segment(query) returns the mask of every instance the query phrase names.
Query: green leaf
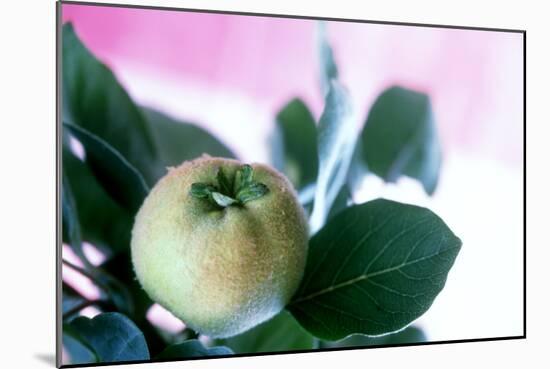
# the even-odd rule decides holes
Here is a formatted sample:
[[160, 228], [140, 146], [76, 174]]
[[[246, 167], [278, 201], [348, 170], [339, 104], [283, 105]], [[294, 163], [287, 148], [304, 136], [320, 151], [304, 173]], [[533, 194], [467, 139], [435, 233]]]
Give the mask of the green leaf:
[[[133, 216], [112, 199], [98, 182], [88, 166], [75, 156], [70, 150], [68, 144], [68, 138], [64, 135], [62, 154], [63, 174], [70, 185], [78, 212], [78, 219], [83, 240], [92, 243], [108, 255], [129, 249], [130, 235], [133, 222]], [[63, 241], [68, 243], [67, 235], [63, 234]]]
[[111, 302], [115, 308], [124, 313], [132, 314], [134, 307], [132, 298], [124, 285], [119, 281], [101, 268], [90, 265], [84, 268], [63, 259], [63, 263], [64, 267], [70, 268], [89, 279], [101, 289], [101, 295]]
[[214, 185], [203, 183], [192, 183], [190, 193], [193, 197], [198, 198], [209, 198], [211, 197], [213, 192], [217, 191], [217, 189]]
[[238, 201], [230, 197], [224, 195], [218, 192], [212, 192], [212, 197], [216, 204], [222, 207], [226, 207], [236, 203]]
[[64, 283], [62, 289], [62, 313], [63, 315], [86, 302], [86, 300], [81, 296], [73, 289], [69, 286]]
[[107, 143], [97, 136], [80, 127], [64, 122], [63, 127], [69, 131], [73, 136], [79, 140], [86, 150], [86, 160], [99, 182], [110, 195], [130, 212], [134, 214], [138, 210], [149, 191], [149, 189], [142, 176], [122, 155]]
[[62, 338], [63, 346], [68, 354], [70, 361], [69, 363], [64, 362], [63, 364], [76, 364], [95, 363], [99, 361], [98, 356], [93, 348], [68, 324], [63, 324]]
[[328, 342], [324, 341], [322, 344], [324, 348], [347, 347], [383, 346], [399, 345], [423, 342], [426, 342], [426, 334], [419, 328], [414, 326], [410, 326], [401, 331], [381, 336], [373, 337], [358, 334], [350, 336], [343, 340], [332, 342]]
[[291, 315], [287, 312], [283, 311], [270, 320], [242, 334], [229, 338], [218, 340], [216, 344], [221, 344], [230, 347], [234, 351], [241, 354], [248, 353], [263, 353], [294, 350], [305, 350], [312, 349], [314, 338], [310, 334], [303, 330]]
[[381, 199], [350, 207], [339, 214], [311, 239], [305, 274], [298, 291], [288, 307], [300, 324], [315, 336], [327, 340], [339, 340], [351, 334], [381, 335], [401, 329], [423, 314], [431, 305], [445, 283], [447, 275], [461, 247], [461, 242], [440, 218], [428, 209]]
[[145, 117], [147, 125], [157, 148], [158, 158], [156, 165], [156, 173], [159, 175], [164, 175], [167, 167], [173, 167], [178, 166], [184, 161], [194, 159], [204, 154], [216, 157], [235, 158], [235, 154], [220, 141], [203, 129], [193, 124], [181, 122], [155, 110], [141, 106], [141, 110]]
[[71, 23], [63, 25], [62, 36], [62, 68], [63, 120], [80, 126], [107, 142], [143, 174], [148, 184], [152, 185], [158, 176], [155, 172], [156, 156], [155, 145], [143, 115], [113, 74], [108, 67], [95, 58], [79, 39]]
[[[80, 272], [92, 278], [92, 281], [99, 285], [103, 292], [113, 303], [120, 311], [131, 313], [133, 309], [132, 299], [124, 285], [111, 276], [106, 272], [93, 266], [88, 260], [85, 255], [82, 248], [82, 239], [75, 201], [72, 191], [72, 186], [68, 179], [68, 175], [71, 171], [63, 172], [62, 198], [63, 241], [68, 243], [79, 258], [84, 263], [84, 268]], [[68, 164], [77, 165], [78, 159], [74, 158], [68, 149], [65, 146], [63, 154], [63, 164], [69, 166]], [[88, 204], [87, 194], [79, 192], [79, 204]], [[93, 181], [79, 184], [83, 187], [78, 191], [85, 191], [93, 187]], [[98, 216], [98, 212], [94, 213], [85, 213], [93, 218], [88, 220], [92, 223]], [[86, 217], [84, 224], [89, 224]], [[86, 211], [90, 208], [84, 208]]]
[[319, 164], [319, 170], [314, 198], [314, 205], [310, 220], [310, 227], [313, 234], [322, 227], [333, 203], [346, 179], [356, 140], [354, 124], [351, 113], [351, 107], [348, 92], [337, 81], [333, 80], [325, 101], [325, 107], [320, 119], [318, 130]]
[[235, 195], [242, 189], [248, 187], [252, 183], [253, 179], [253, 168], [247, 164], [243, 164], [237, 171], [235, 175], [234, 183], [233, 188]]
[[364, 158], [370, 170], [388, 182], [394, 182], [401, 176], [405, 175], [416, 179], [421, 182], [426, 193], [433, 194], [437, 185], [441, 163], [441, 149], [438, 139], [429, 97], [425, 94], [400, 87], [391, 87], [383, 92], [376, 100], [369, 113], [361, 138], [364, 148]]
[[277, 135], [280, 139], [279, 145], [282, 147], [275, 146], [273, 149], [282, 151], [282, 164], [278, 165], [280, 170], [284, 172], [291, 181], [296, 189], [300, 189], [309, 184], [315, 182], [318, 172], [318, 162], [317, 131], [315, 121], [310, 111], [302, 100], [295, 98], [286, 105], [278, 114], [276, 119], [277, 123]]
[[221, 346], [208, 348], [204, 347], [200, 341], [193, 339], [177, 344], [171, 345], [158, 355], [154, 359], [180, 359], [193, 357], [214, 356], [221, 356], [232, 355], [233, 353], [229, 348]]
[[70, 328], [79, 335], [89, 347], [93, 348], [98, 357], [98, 362], [109, 362], [124, 361], [145, 360], [149, 360], [149, 353], [145, 339], [142, 333], [131, 320], [122, 314], [118, 313], [103, 313], [91, 319], [84, 317], [78, 317], [69, 323]]
[[321, 69], [321, 84], [324, 92], [327, 93], [330, 87], [331, 81], [338, 78], [338, 69], [335, 61], [334, 54], [333, 50], [328, 41], [326, 31], [326, 22], [320, 21], [318, 24], [318, 43], [319, 57]]
[[241, 204], [245, 204], [247, 202], [252, 201], [261, 197], [268, 193], [269, 191], [268, 187], [264, 184], [258, 182], [254, 182], [243, 188], [237, 193], [237, 199]]
[[91, 266], [83, 251], [82, 244], [82, 240], [77, 209], [75, 201], [70, 184], [64, 172], [62, 179], [62, 230], [63, 238], [70, 246], [73, 251], [87, 267]]

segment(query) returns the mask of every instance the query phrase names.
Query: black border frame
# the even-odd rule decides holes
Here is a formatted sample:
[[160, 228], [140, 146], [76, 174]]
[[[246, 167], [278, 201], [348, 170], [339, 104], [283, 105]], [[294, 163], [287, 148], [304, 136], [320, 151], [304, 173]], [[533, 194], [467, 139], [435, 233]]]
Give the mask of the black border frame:
[[[63, 368], [97, 367], [101, 366], [188, 361], [195, 360], [205, 360], [225, 358], [311, 353], [338, 351], [348, 351], [362, 349], [390, 348], [465, 343], [472, 343], [527, 339], [527, 309], [526, 268], [527, 217], [526, 208], [527, 199], [526, 190], [527, 177], [526, 164], [526, 125], [527, 113], [526, 94], [527, 30], [433, 24], [339, 18], [285, 14], [278, 14], [232, 11], [221, 10], [156, 6], [136, 5], [65, 0], [56, 0], [56, 65], [55, 69], [56, 75], [56, 118], [55, 138], [56, 144], [56, 292], [56, 367]], [[61, 80], [62, 61], [61, 52], [62, 40], [61, 36], [62, 18], [62, 8], [64, 4], [75, 5], [108, 7], [201, 13], [293, 19], [334, 21], [339, 22], [375, 24], [381, 25], [455, 29], [475, 31], [514, 33], [519, 33], [523, 35], [523, 335], [423, 342], [387, 345], [378, 345], [300, 350], [209, 356], [177, 359], [120, 361], [106, 363], [68, 364], [62, 365], [62, 318], [61, 314], [62, 298], [61, 252], [62, 248], [60, 215], [61, 211], [61, 179], [62, 157], [60, 149], [61, 115], [62, 111]]]

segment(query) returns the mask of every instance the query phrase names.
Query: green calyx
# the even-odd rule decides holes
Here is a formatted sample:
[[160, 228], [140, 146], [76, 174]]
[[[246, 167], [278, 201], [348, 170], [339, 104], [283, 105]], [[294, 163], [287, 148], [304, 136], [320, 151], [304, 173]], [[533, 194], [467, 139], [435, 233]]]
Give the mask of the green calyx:
[[241, 206], [250, 201], [255, 200], [263, 196], [269, 192], [268, 187], [264, 184], [253, 180], [253, 168], [249, 165], [245, 164], [238, 169], [234, 177], [232, 183], [220, 167], [217, 174], [217, 184], [203, 183], [193, 183], [191, 186], [190, 195], [199, 199], [204, 199], [222, 208], [230, 206]]

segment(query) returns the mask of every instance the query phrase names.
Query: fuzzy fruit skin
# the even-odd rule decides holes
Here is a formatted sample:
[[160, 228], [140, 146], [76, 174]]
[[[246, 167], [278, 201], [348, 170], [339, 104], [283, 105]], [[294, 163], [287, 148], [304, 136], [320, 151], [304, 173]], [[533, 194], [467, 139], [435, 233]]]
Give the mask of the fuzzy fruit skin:
[[207, 201], [189, 195], [191, 184], [198, 182], [213, 182], [220, 166], [231, 180], [242, 163], [235, 160], [203, 156], [172, 169], [155, 185], [137, 213], [132, 233], [131, 250], [134, 270], [143, 288], [153, 299], [198, 332], [213, 337], [223, 338], [239, 334], [271, 318], [283, 309], [297, 289], [304, 272], [308, 245], [308, 231], [306, 217], [292, 186], [284, 176], [266, 165], [252, 164], [254, 179], [267, 185], [269, 192], [261, 198], [248, 202], [241, 207], [235, 206], [220, 209]]

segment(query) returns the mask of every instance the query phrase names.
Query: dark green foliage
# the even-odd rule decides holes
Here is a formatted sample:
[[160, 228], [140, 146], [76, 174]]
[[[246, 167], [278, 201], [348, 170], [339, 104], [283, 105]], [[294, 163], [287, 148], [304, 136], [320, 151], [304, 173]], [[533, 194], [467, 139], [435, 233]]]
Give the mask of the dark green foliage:
[[[81, 317], [75, 319], [68, 324], [69, 328], [65, 328], [65, 332], [73, 332], [72, 339], [79, 341], [82, 347], [88, 348], [95, 353], [98, 362], [132, 361], [135, 360], [149, 360], [149, 354], [145, 338], [141, 332], [130, 319], [123, 315], [118, 313], [105, 313], [97, 316], [92, 319]], [[75, 362], [73, 357], [73, 363], [84, 363], [82, 362]], [[78, 360], [82, 358], [79, 354]]]
[[301, 286], [288, 308], [304, 328], [319, 338], [330, 340], [338, 340], [355, 333], [378, 335], [399, 330], [424, 313], [444, 286], [447, 275], [461, 247], [461, 241], [451, 231], [442, 220], [428, 209], [381, 199], [350, 207], [339, 214], [311, 239], [307, 266]]
[[156, 147], [157, 159], [154, 164], [157, 177], [166, 174], [166, 167], [174, 167], [179, 165], [184, 161], [194, 159], [204, 154], [216, 157], [236, 158], [233, 152], [229, 149], [220, 141], [203, 129], [193, 124], [179, 121], [165, 114], [149, 108], [141, 107], [141, 110], [146, 119], [146, 123]]
[[388, 182], [395, 182], [400, 176], [405, 175], [419, 180], [428, 194], [433, 194], [437, 185], [441, 160], [441, 151], [437, 137], [430, 100], [427, 95], [411, 90], [395, 86], [384, 91], [377, 99], [371, 109], [361, 136], [364, 149], [364, 158], [370, 170]]
[[280, 170], [284, 172], [291, 181], [296, 189], [300, 189], [307, 185], [315, 182], [318, 172], [318, 162], [317, 131], [315, 121], [310, 111], [302, 100], [296, 98], [291, 101], [278, 113], [276, 118], [277, 126], [277, 137], [280, 138], [280, 146], [274, 145], [275, 155], [280, 155], [282, 163], [278, 165]]
[[68, 130], [71, 134], [81, 142], [86, 151], [86, 161], [94, 174], [103, 187], [110, 195], [114, 199], [118, 202], [130, 212], [134, 214], [138, 210], [149, 191], [149, 189], [140, 173], [118, 152], [114, 148], [97, 136], [80, 127], [67, 123], [63, 123], [64, 129]]
[[63, 345], [66, 351], [70, 357], [70, 364], [96, 363], [100, 360], [97, 354], [93, 348], [87, 343], [85, 339], [80, 336], [77, 331], [67, 324], [63, 326], [63, 335], [62, 339]]
[[[116, 253], [129, 248], [130, 234], [133, 221], [132, 215], [115, 201], [109, 195], [98, 182], [88, 165], [77, 158], [69, 149], [67, 140], [64, 139], [62, 156], [63, 166], [63, 175], [70, 186], [74, 200], [74, 205], [78, 210], [78, 222], [81, 228], [82, 240], [94, 244], [108, 254]], [[64, 230], [63, 240], [68, 243], [67, 236]]]

